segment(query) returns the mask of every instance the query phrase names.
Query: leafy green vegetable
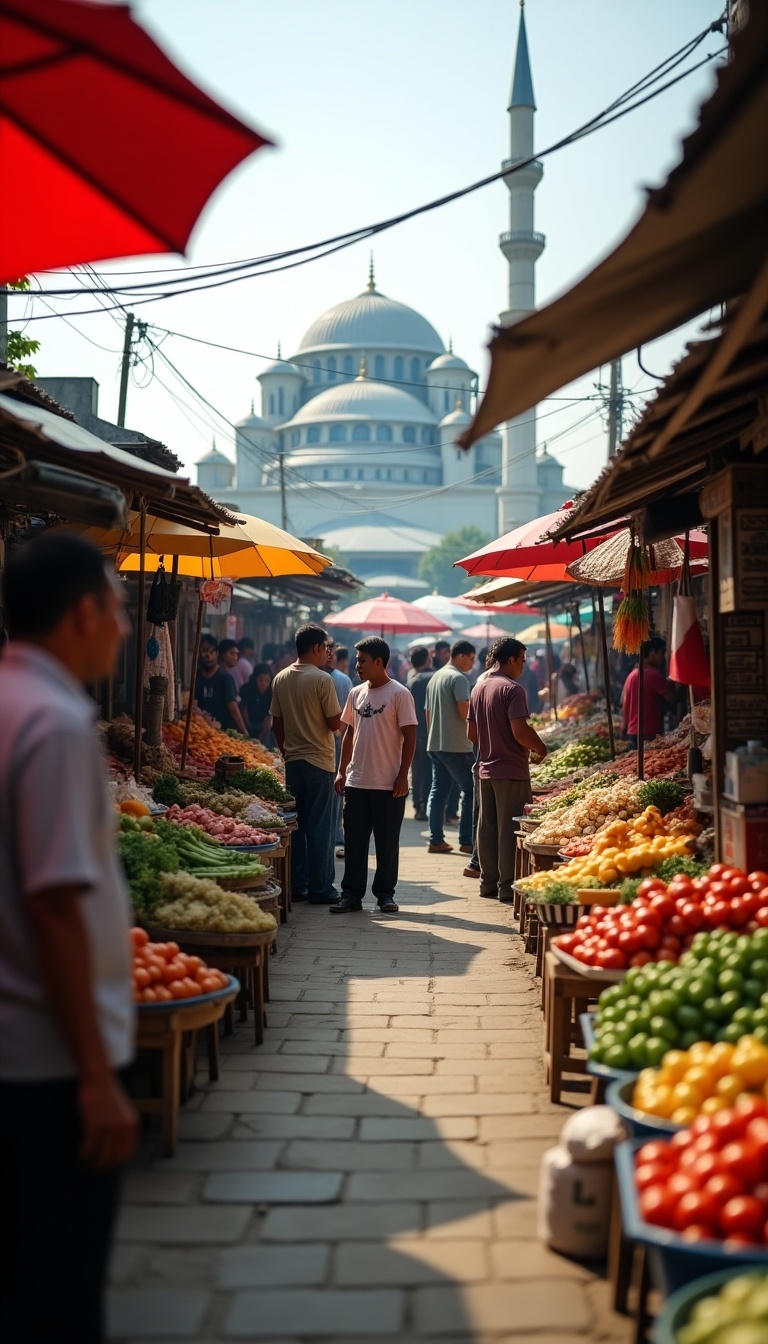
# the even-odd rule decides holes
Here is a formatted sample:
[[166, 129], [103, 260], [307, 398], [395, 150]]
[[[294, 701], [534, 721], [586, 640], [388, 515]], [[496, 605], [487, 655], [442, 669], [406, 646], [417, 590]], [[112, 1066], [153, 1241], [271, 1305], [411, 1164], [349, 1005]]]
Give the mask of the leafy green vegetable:
[[170, 806], [176, 803], [183, 805], [179, 779], [174, 774], [163, 774], [158, 777], [153, 787], [152, 794], [155, 801], [161, 805]]
[[163, 873], [178, 872], [180, 865], [178, 852], [174, 844], [150, 832], [120, 830], [117, 840], [118, 853], [126, 876], [134, 909], [139, 913], [149, 917], [164, 897], [164, 890], [161, 879]]
[[689, 856], [673, 855], [663, 861], [655, 871], [654, 876], [659, 878], [665, 882], [669, 882], [674, 877], [682, 873], [692, 877], [700, 876], [707, 871], [707, 865], [696, 861]]
[[638, 801], [643, 810], [650, 806], [656, 806], [663, 815], [683, 805], [686, 795], [682, 786], [672, 781], [661, 779], [654, 779], [645, 783], [638, 794]]
[[540, 904], [566, 905], [578, 903], [578, 894], [576, 889], [568, 882], [552, 880], [543, 888], [525, 895], [527, 903]]
[[620, 893], [620, 903], [627, 906], [633, 902], [637, 894], [642, 878], [626, 878], [620, 885], [619, 889]]
[[226, 780], [215, 778], [208, 783], [217, 792], [233, 790], [277, 802], [286, 802], [290, 796], [282, 786], [272, 770], [267, 767], [242, 770]]

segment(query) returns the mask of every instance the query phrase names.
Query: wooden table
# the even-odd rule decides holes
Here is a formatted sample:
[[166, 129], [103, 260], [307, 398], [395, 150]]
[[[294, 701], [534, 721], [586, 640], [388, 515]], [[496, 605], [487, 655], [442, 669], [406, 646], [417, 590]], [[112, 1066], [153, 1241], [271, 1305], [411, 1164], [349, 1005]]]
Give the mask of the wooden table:
[[544, 955], [544, 1060], [551, 1101], [560, 1101], [564, 1073], [586, 1074], [586, 1060], [571, 1057], [571, 1046], [577, 1041], [580, 1034], [578, 1018], [598, 996], [604, 985], [591, 983], [588, 978], [564, 966], [550, 950]]
[[161, 1051], [160, 1096], [134, 1098], [137, 1109], [144, 1114], [159, 1114], [161, 1118], [163, 1155], [170, 1156], [174, 1152], [177, 1138], [179, 1107], [191, 1088], [194, 1077], [195, 1046], [197, 1031], [205, 1027], [207, 1032], [209, 1077], [215, 1081], [219, 1074], [218, 1022], [240, 991], [240, 984], [235, 978], [230, 986], [213, 995], [194, 1000], [138, 1008], [137, 1049]]

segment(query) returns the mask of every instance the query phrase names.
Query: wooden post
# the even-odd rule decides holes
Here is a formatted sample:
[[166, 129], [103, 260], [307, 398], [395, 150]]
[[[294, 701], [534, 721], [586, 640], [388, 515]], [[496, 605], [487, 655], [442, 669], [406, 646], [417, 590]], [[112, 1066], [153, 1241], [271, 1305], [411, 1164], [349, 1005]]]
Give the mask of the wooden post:
[[146, 640], [146, 572], [145, 568], [146, 554], [146, 501], [142, 498], [140, 508], [140, 528], [139, 545], [140, 561], [138, 581], [137, 639], [135, 673], [136, 680], [135, 693], [135, 720], [134, 773], [137, 783], [140, 779], [143, 720], [143, 676]]
[[[170, 624], [169, 636], [170, 640], [173, 679], [172, 681], [174, 702], [177, 706], [180, 690], [180, 680], [177, 673], [178, 663], [178, 613]], [[179, 555], [174, 555], [172, 559], [171, 582], [172, 591], [175, 592], [178, 579]]]
[[645, 696], [643, 643], [640, 649], [639, 664], [638, 705], [637, 766], [637, 780], [644, 780], [644, 722]]
[[199, 597], [190, 683], [184, 733], [182, 744], [180, 767], [182, 771], [185, 767], [191, 724], [195, 683], [199, 656], [204, 608], [204, 601]]
[[611, 688], [609, 668], [604, 603], [602, 589], [597, 589], [597, 596], [604, 684], [608, 725], [611, 759], [616, 760], [616, 751], [611, 696]]
[[555, 675], [551, 634], [549, 609], [545, 609], [545, 624], [549, 688], [550, 694], [550, 707], [555, 720], [558, 720], [557, 707], [557, 683]]

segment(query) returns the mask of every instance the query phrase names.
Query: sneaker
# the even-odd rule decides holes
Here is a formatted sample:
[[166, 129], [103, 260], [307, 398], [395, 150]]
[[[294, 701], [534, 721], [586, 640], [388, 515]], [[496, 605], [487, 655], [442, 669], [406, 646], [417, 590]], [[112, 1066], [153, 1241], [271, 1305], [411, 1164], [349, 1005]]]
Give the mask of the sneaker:
[[471, 855], [474, 851], [474, 847], [471, 845], [466, 845], [462, 844], [459, 848], [460, 853], [467, 854]]
[[470, 865], [463, 870], [463, 876], [475, 879], [480, 879], [480, 871], [479, 867], [473, 867]]
[[306, 892], [296, 894], [292, 893], [291, 898], [291, 902], [295, 904], [296, 903], [307, 902], [308, 896]]
[[453, 852], [453, 847], [445, 841], [436, 844], [430, 843], [428, 846], [428, 853], [446, 853]]
[[337, 846], [335, 850], [335, 857], [342, 859], [345, 857], [345, 850], [343, 846]]
[[329, 906], [330, 914], [358, 912], [362, 911], [362, 902], [355, 899], [349, 896], [343, 896], [339, 899], [334, 901]]
[[392, 897], [386, 897], [378, 900], [378, 907], [380, 911], [385, 914], [395, 914], [399, 912], [399, 907]]

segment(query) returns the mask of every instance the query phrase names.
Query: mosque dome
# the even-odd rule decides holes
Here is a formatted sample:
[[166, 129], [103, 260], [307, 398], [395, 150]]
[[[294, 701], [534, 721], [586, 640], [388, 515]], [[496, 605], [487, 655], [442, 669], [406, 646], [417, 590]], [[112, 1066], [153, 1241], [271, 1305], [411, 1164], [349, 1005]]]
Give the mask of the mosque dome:
[[262, 417], [255, 413], [252, 402], [251, 405], [251, 410], [249, 414], [234, 425], [236, 429], [243, 428], [267, 428], [266, 423]]
[[434, 425], [436, 417], [423, 402], [400, 388], [359, 376], [353, 381], [329, 387], [306, 403], [287, 424], [289, 428], [320, 421], [354, 419], [373, 421], [406, 422], [413, 424]]
[[367, 289], [356, 296], [332, 307], [314, 321], [302, 337], [297, 354], [305, 355], [314, 351], [349, 347], [420, 351], [439, 354], [444, 350], [443, 342], [434, 328], [424, 317], [413, 309], [380, 293], [371, 281]]
[[459, 370], [471, 372], [467, 363], [460, 357], [449, 351], [439, 356], [431, 363], [427, 372], [443, 371], [450, 370]]
[[257, 376], [258, 380], [270, 375], [278, 374], [296, 377], [304, 379], [305, 375], [297, 366], [289, 361], [282, 359], [278, 352], [278, 357], [273, 361], [267, 364]]
[[458, 400], [455, 409], [440, 421], [440, 428], [446, 427], [456, 429], [457, 431], [471, 423], [472, 417], [462, 407]]
[[197, 460], [196, 466], [214, 466], [224, 464], [228, 466], [232, 466], [232, 460], [214, 446], [211, 450], [210, 450], [202, 457]]

